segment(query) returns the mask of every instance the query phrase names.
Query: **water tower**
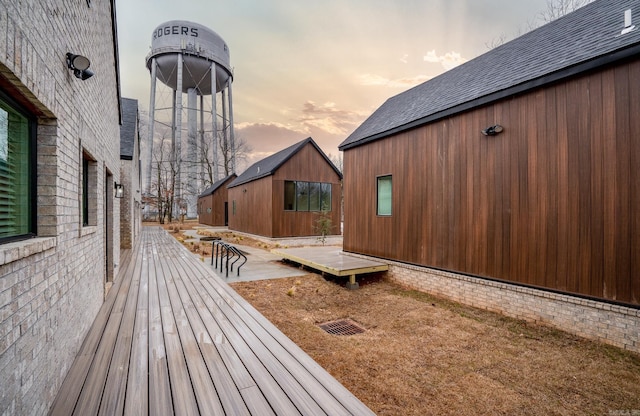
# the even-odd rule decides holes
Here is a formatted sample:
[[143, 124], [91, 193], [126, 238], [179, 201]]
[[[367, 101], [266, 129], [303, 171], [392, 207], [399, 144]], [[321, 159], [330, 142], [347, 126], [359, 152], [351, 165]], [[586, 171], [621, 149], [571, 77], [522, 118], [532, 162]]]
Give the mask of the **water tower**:
[[[235, 143], [233, 130], [232, 83], [232, 71], [229, 58], [229, 50], [223, 39], [213, 31], [199, 24], [186, 21], [170, 21], [157, 26], [153, 33], [151, 51], [145, 63], [151, 74], [151, 87], [149, 113], [148, 159], [146, 191], [152, 195], [151, 178], [153, 151], [154, 125], [156, 121], [156, 80], [160, 80], [163, 84], [172, 89], [171, 128], [171, 159], [176, 169], [174, 192], [174, 198], [181, 211], [186, 208], [187, 218], [195, 218], [197, 213], [197, 197], [204, 189], [203, 160], [207, 160], [213, 164], [214, 181], [218, 181], [218, 136], [222, 135], [223, 140], [228, 140], [232, 155], [231, 167], [235, 172]], [[204, 97], [211, 95], [211, 105], [207, 112], [212, 125], [206, 127], [211, 131], [211, 142], [205, 143], [205, 105]], [[221, 96], [222, 112], [221, 116], [222, 126], [218, 121], [217, 98], [219, 92]], [[183, 110], [187, 115], [186, 134], [183, 136]], [[203, 148], [208, 150], [210, 157], [203, 158]], [[183, 103], [183, 94], [186, 94], [187, 102], [186, 109]]]

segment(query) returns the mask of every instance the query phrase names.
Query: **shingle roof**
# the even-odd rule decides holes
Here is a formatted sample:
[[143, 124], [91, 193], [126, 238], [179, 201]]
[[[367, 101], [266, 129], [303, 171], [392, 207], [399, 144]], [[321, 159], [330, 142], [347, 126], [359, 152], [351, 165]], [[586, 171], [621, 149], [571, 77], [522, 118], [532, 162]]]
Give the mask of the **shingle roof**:
[[309, 137], [301, 141], [261, 160], [252, 165], [227, 186], [230, 188], [244, 184], [264, 177], [273, 175], [277, 169], [292, 157], [306, 145], [311, 143], [330, 165], [341, 179], [342, 177], [340, 172], [312, 138]]
[[133, 160], [134, 148], [136, 141], [138, 109], [138, 101], [134, 99], [122, 98], [121, 102], [122, 110], [122, 123], [120, 127], [120, 158], [126, 160]]
[[633, 25], [640, 26], [640, 0], [597, 0], [578, 10], [517, 38], [455, 68], [389, 99], [367, 119], [339, 146], [341, 151], [478, 106], [517, 93], [556, 81], [599, 66], [640, 53], [640, 28], [621, 36], [624, 25], [624, 11], [633, 8]]
[[238, 176], [235, 174], [231, 174], [224, 178], [219, 180], [214, 183], [208, 188], [203, 191], [199, 196], [200, 197], [204, 197], [213, 194], [217, 189], [221, 187], [230, 180], [235, 178]]

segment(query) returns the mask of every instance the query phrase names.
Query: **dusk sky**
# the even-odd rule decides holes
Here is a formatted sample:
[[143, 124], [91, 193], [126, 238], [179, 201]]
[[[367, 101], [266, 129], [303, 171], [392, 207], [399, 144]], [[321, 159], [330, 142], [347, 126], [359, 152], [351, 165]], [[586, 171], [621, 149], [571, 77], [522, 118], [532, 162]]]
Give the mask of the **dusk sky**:
[[171, 20], [187, 20], [206, 26], [222, 37], [229, 47], [231, 65], [234, 69], [233, 98], [236, 134], [247, 141], [253, 151], [248, 163], [252, 163], [309, 136], [313, 137], [327, 154], [338, 156], [337, 146], [366, 118], [387, 99], [487, 51], [491, 43], [504, 36], [510, 39], [525, 31], [527, 26], [540, 23], [539, 15], [546, 8], [546, 0], [515, 1], [511, 0], [295, 0], [229, 0], [116, 0], [117, 10], [122, 96], [139, 100], [140, 110], [147, 111], [149, 107], [150, 75], [145, 65], [145, 58], [150, 51], [152, 32], [158, 25]]

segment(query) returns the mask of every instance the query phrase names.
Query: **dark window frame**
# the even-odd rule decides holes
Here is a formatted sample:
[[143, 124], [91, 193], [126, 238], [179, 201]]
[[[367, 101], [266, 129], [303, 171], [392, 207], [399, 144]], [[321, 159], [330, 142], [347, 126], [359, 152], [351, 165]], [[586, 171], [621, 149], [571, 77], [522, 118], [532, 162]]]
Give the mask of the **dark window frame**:
[[[388, 175], [382, 175], [376, 177], [376, 215], [382, 217], [391, 217], [393, 213], [393, 182], [392, 175], [390, 174]], [[388, 214], [386, 211], [381, 214], [380, 194], [380, 190], [381, 180], [386, 180], [384, 179], [388, 179], [391, 186], [391, 189], [389, 197], [389, 209]]]
[[98, 225], [98, 163], [95, 158], [83, 148], [82, 151], [81, 171], [82, 179], [80, 192], [82, 193], [81, 200], [81, 225], [83, 228], [88, 227], [94, 227]]
[[35, 116], [3, 90], [0, 88], [0, 99], [15, 111], [25, 118], [27, 123], [27, 136], [28, 154], [27, 158], [29, 165], [27, 182], [28, 186], [28, 195], [27, 210], [28, 208], [27, 233], [19, 234], [4, 237], [0, 237], [0, 244], [24, 240], [37, 237], [37, 145], [37, 138], [36, 134], [37, 128], [37, 120]]
[[[283, 195], [284, 211], [291, 212], [332, 212], [332, 202], [333, 198], [332, 194], [333, 188], [332, 184], [327, 182], [301, 181], [285, 180], [283, 185], [284, 189]], [[299, 184], [305, 184], [306, 190], [306, 203], [304, 207], [300, 207], [299, 192]], [[318, 206], [311, 209], [311, 191], [312, 185], [317, 186]], [[288, 210], [287, 206], [287, 196], [293, 196], [293, 208]], [[287, 184], [291, 184], [293, 184], [293, 195], [288, 195], [287, 191]], [[323, 210], [323, 202], [328, 199], [328, 206]]]

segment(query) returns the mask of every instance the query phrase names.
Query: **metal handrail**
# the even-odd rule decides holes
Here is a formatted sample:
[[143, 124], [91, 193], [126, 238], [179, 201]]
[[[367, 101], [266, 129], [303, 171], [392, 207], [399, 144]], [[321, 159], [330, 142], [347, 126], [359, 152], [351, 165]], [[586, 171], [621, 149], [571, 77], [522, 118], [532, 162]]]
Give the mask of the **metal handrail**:
[[[239, 277], [240, 269], [247, 261], [247, 257], [238, 249], [234, 246], [221, 240], [217, 240], [212, 242], [212, 252], [211, 265], [214, 265], [214, 257], [215, 259], [215, 268], [217, 271], [218, 265], [218, 258], [220, 258], [220, 272], [223, 272], [223, 266], [225, 269], [225, 277], [228, 277], [229, 269], [233, 270], [234, 266], [241, 258], [245, 260], [237, 267], [236, 272]], [[232, 259], [231, 266], [228, 265]]]

